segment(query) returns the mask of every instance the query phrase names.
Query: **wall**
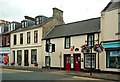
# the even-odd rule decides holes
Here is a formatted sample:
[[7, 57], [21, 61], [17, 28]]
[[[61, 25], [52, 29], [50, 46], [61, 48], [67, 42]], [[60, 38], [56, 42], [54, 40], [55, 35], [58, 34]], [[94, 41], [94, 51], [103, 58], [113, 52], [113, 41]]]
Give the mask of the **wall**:
[[[81, 53], [81, 46], [87, 43], [84, 42], [87, 41], [87, 36], [85, 35], [81, 35], [79, 36], [72, 36], [71, 39], [71, 46], [74, 46], [75, 48], [79, 48], [79, 51], [73, 51], [73, 52], [69, 50], [71, 49], [64, 49], [64, 44], [65, 40], [64, 42], [65, 38], [63, 37], [64, 38], [60, 38], [50, 39], [51, 43], [55, 44], [55, 50], [56, 48], [55, 52], [54, 52], [50, 54], [51, 58], [51, 67], [58, 67], [59, 69], [60, 65], [60, 54], [62, 54], [61, 61], [62, 65], [61, 65], [63, 69], [64, 67], [64, 54], [73, 54], [74, 52], [74, 54], [78, 53], [81, 54], [81, 59], [82, 57], [84, 61], [84, 55], [85, 54]], [[44, 62], [43, 67], [45, 67], [45, 56], [49, 56], [47, 52], [45, 50], [46, 40], [43, 40], [43, 47], [42, 45], [43, 53], [43, 60], [44, 58], [43, 62], [43, 64]], [[96, 69], [98, 65], [98, 59], [97, 61], [98, 57], [98, 54], [96, 54]], [[83, 70], [84, 66], [84, 62], [81, 62], [81, 67]], [[95, 40], [99, 39], [98, 38], [98, 34], [95, 34]], [[73, 65], [71, 64], [72, 69], [73, 67]], [[93, 51], [93, 53], [97, 53], [95, 52]]]

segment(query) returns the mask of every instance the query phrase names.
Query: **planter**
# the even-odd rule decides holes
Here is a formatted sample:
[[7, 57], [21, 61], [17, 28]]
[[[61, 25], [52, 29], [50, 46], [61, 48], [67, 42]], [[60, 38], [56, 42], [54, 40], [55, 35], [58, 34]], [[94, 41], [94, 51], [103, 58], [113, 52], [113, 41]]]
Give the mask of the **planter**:
[[38, 66], [38, 63], [35, 63], [34, 66]]

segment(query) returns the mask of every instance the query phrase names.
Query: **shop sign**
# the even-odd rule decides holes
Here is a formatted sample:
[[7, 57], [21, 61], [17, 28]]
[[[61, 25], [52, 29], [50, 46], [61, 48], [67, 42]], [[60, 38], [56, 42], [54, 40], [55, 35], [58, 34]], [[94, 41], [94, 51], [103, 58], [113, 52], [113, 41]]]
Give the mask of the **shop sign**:
[[0, 53], [10, 53], [10, 48], [0, 48]]

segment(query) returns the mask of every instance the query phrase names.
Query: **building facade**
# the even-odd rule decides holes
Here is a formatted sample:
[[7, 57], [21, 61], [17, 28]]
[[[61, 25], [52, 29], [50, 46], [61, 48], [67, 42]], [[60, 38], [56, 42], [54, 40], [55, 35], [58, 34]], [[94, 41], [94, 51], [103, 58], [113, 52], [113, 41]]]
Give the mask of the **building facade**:
[[64, 23], [63, 18], [63, 11], [60, 10], [56, 8], [53, 8], [53, 16], [51, 17], [46, 17], [41, 15], [39, 16], [35, 16], [37, 17], [33, 18], [26, 16], [24, 17], [28, 20], [21, 21], [22, 25], [22, 28], [11, 33], [11, 54], [10, 59], [12, 64], [13, 62], [15, 66], [27, 66], [34, 67], [36, 63], [39, 65], [36, 65], [40, 68], [41, 68], [43, 64], [42, 60], [43, 62], [42, 49], [42, 37], [53, 27], [57, 25], [63, 24]]
[[101, 40], [103, 44], [104, 50], [104, 52], [102, 52], [101, 57], [101, 61], [105, 63], [102, 63], [101, 68], [101, 70], [106, 71], [114, 71], [118, 72], [120, 69], [120, 1], [116, 1], [118, 2], [110, 2], [101, 13]]
[[10, 54], [10, 31], [11, 33], [14, 29], [15, 30], [19, 28], [21, 24], [17, 22], [4, 22], [6, 21], [0, 23], [3, 25], [1, 27], [2, 31], [1, 29], [0, 40], [1, 38], [0, 43], [0, 58], [1, 56], [0, 61], [2, 65], [8, 65], [9, 65], [10, 58], [9, 60]]
[[[100, 31], [99, 33], [100, 27], [100, 18], [94, 18], [92, 19], [81, 21], [71, 23], [58, 26], [54, 27], [43, 39], [43, 67], [58, 68], [58, 69], [73, 70], [78, 71], [82, 70], [91, 69], [91, 63], [90, 57], [91, 59], [91, 53], [92, 55], [92, 69], [98, 70], [99, 66], [98, 68], [98, 53], [93, 50], [93, 47], [94, 45], [99, 43], [99, 37]], [[88, 51], [82, 52], [82, 49], [85, 45], [88, 49], [84, 49]], [[50, 46], [54, 44], [54, 46]], [[91, 51], [92, 49], [92, 52]]]

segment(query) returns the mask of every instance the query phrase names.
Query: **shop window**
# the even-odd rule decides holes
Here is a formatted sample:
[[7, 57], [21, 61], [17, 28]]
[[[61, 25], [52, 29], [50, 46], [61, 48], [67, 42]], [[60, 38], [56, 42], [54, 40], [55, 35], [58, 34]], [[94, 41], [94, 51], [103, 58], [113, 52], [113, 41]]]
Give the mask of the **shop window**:
[[20, 66], [22, 62], [22, 50], [18, 50], [17, 53], [17, 62]]
[[37, 49], [32, 49], [31, 52], [31, 64], [37, 63]]
[[113, 51], [109, 50], [106, 51], [107, 59], [107, 68], [120, 68], [120, 50]]
[[[91, 68], [91, 54], [85, 54], [84, 57], [84, 67], [87, 68]], [[92, 54], [92, 68], [96, 68], [96, 55], [94, 54]]]
[[70, 37], [65, 37], [65, 49], [69, 49], [70, 47]]

